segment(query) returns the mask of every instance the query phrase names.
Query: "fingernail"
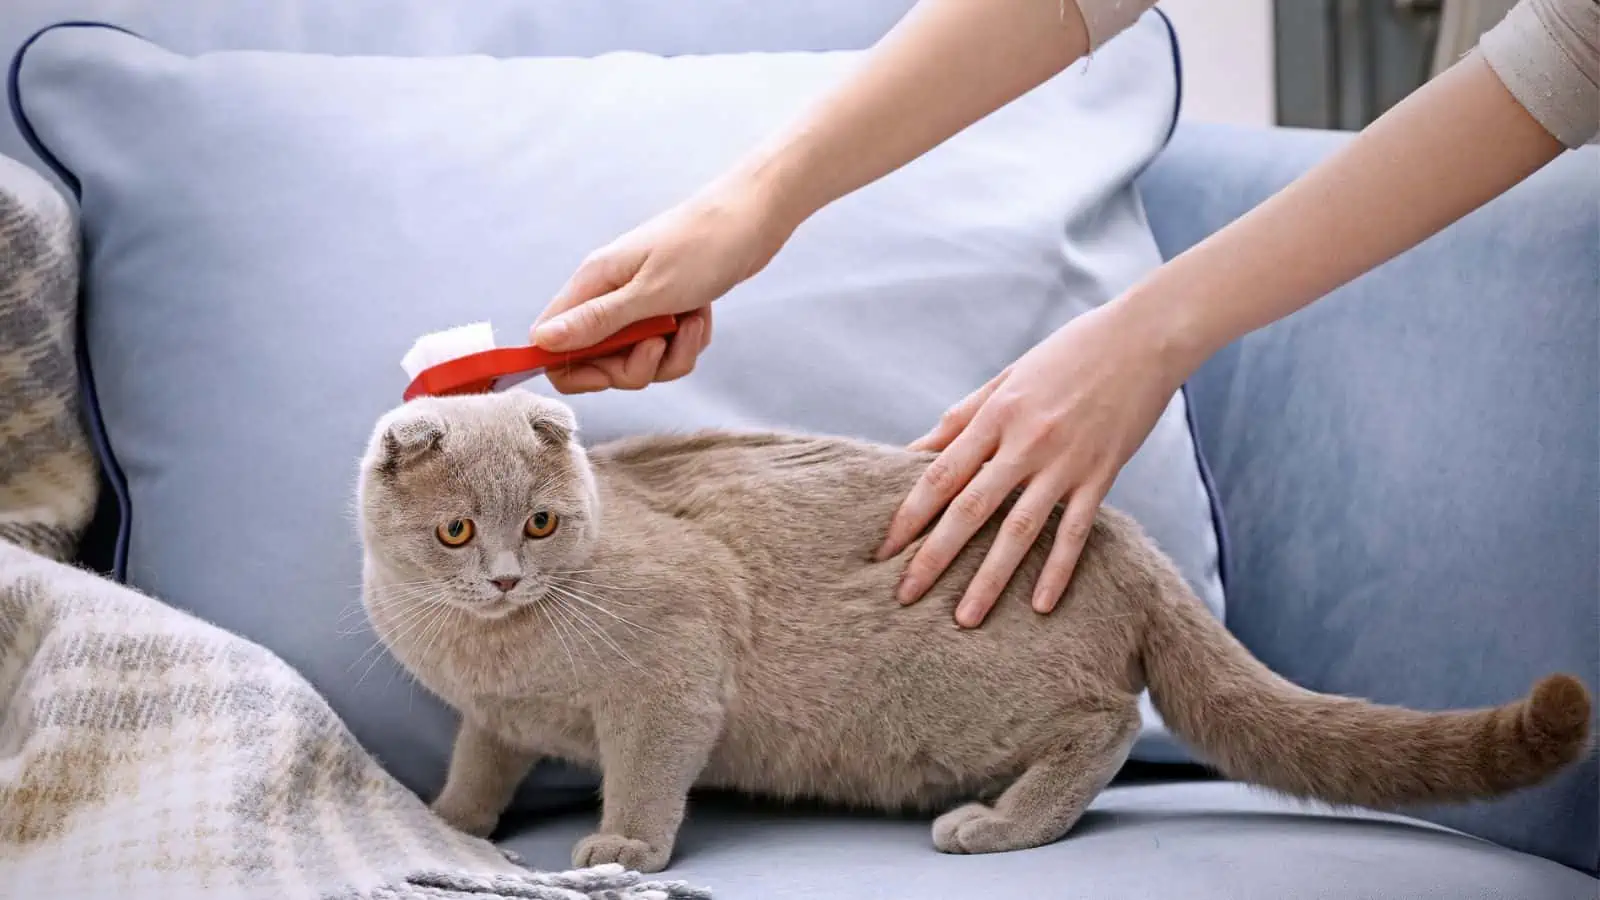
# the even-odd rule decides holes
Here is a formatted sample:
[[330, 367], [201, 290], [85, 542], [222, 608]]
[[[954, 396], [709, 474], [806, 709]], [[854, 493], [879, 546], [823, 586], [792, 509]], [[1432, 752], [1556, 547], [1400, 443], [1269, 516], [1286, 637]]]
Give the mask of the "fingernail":
[[900, 584], [897, 593], [897, 598], [902, 605], [906, 605], [915, 601], [922, 591], [922, 587], [919, 582], [914, 579], [905, 579]]

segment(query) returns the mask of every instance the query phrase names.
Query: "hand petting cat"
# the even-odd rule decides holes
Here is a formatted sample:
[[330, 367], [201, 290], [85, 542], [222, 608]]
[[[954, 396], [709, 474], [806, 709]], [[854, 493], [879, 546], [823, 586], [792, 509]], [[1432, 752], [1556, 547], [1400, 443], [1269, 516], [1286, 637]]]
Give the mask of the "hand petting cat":
[[1031, 607], [1039, 613], [1050, 613], [1064, 594], [1100, 505], [1121, 469], [1147, 437], [1186, 375], [1190, 364], [1158, 320], [1142, 321], [1136, 306], [1114, 302], [1073, 319], [949, 411], [931, 432], [910, 445], [912, 449], [941, 451], [896, 512], [878, 558], [886, 559], [900, 552], [937, 518], [937, 523], [907, 567], [896, 596], [903, 605], [918, 601], [1014, 490], [1023, 491], [1006, 514], [998, 536], [956, 608], [955, 619], [961, 627], [977, 627], [984, 621], [1059, 502], [1064, 512], [1046, 563], [1030, 596]]

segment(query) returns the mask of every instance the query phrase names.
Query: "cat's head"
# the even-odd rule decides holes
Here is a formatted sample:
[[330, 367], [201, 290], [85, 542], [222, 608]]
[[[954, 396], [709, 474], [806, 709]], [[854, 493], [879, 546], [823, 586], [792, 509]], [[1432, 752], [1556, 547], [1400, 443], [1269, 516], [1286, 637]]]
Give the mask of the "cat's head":
[[594, 477], [586, 456], [576, 440], [576, 420], [567, 405], [517, 389], [500, 393], [414, 400], [384, 415], [377, 423], [361, 463], [357, 502], [361, 533], [366, 552], [397, 593], [438, 599], [464, 611], [492, 620], [540, 599], [554, 576], [581, 570], [597, 535], [599, 512]]

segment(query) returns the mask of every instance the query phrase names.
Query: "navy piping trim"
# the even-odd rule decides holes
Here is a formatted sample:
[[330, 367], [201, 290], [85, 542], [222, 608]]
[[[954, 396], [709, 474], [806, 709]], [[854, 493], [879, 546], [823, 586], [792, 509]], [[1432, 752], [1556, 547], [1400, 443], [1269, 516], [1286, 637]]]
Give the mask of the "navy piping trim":
[[[1230, 563], [1230, 544], [1225, 517], [1213, 474], [1202, 447], [1193, 404], [1188, 385], [1179, 388], [1184, 398], [1186, 421], [1197, 467], [1207, 499], [1217, 544], [1218, 580], [1222, 587], [1225, 601], [1229, 581]], [[1175, 86], [1175, 97], [1172, 116], [1167, 133], [1163, 141], [1163, 149], [1169, 143], [1177, 128], [1183, 103], [1183, 72], [1181, 51], [1178, 35], [1169, 17], [1160, 8], [1153, 8], [1167, 29], [1171, 49]]]
[[[112, 449], [102, 418], [87, 348], [86, 291], [80, 276], [75, 325], [75, 358], [90, 435], [103, 475], [114, 492], [118, 510], [118, 522], [111, 573], [118, 582], [126, 582], [132, 511], [126, 479]], [[21, 101], [20, 74], [26, 52], [45, 34], [58, 28], [79, 27], [105, 28], [138, 37], [136, 33], [118, 26], [90, 21], [64, 21], [38, 30], [22, 44], [12, 58], [8, 69], [7, 98], [13, 120], [25, 142], [68, 186], [80, 205], [80, 242], [81, 238], [81, 182], [45, 147], [27, 117]]]
[[1172, 114], [1168, 129], [1162, 143], [1163, 148], [1169, 143], [1176, 130], [1181, 112], [1184, 94], [1183, 87], [1184, 82], [1182, 61], [1179, 40], [1174, 26], [1163, 10], [1152, 6], [1152, 10], [1160, 18], [1167, 31], [1172, 59], [1175, 88], [1175, 94]]
[[1185, 404], [1185, 413], [1196, 463], [1207, 499], [1217, 544], [1217, 556], [1218, 578], [1224, 592], [1224, 613], [1228, 607], [1226, 603], [1231, 562], [1230, 541], [1225, 515], [1212, 471], [1203, 449], [1196, 420], [1195, 410], [1187, 383], [1180, 388]]

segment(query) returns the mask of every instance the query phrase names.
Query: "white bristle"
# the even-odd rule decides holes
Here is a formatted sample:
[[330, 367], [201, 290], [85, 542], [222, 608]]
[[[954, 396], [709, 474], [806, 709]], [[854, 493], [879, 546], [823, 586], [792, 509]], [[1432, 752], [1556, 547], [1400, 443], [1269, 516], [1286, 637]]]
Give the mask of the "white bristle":
[[420, 372], [435, 365], [485, 350], [493, 349], [496, 345], [491, 322], [477, 322], [425, 335], [417, 339], [401, 361], [401, 365], [409, 379], [415, 379]]

